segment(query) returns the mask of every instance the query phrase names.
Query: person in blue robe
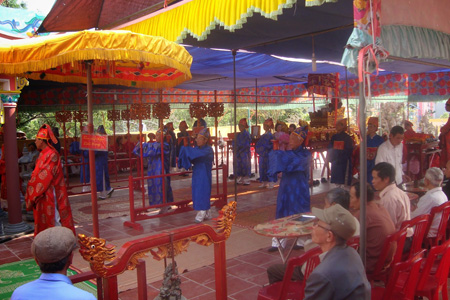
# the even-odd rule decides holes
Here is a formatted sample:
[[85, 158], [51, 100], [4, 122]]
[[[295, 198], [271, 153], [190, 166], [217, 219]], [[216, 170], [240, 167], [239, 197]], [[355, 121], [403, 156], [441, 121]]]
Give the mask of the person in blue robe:
[[175, 168], [177, 164], [176, 165], [177, 152], [177, 148], [176, 137], [174, 131], [173, 122], [170, 122], [166, 124], [165, 127], [167, 130], [167, 132], [170, 137], [170, 142], [169, 140], [170, 148], [170, 160], [169, 164], [171, 168]]
[[192, 197], [194, 210], [198, 211], [194, 222], [199, 223], [206, 219], [211, 219], [210, 207], [210, 203], [212, 180], [212, 176], [211, 171], [214, 158], [214, 153], [212, 148], [208, 143], [210, 136], [208, 128], [203, 128], [198, 134], [196, 138], [197, 145], [193, 148], [189, 147], [183, 147], [180, 151], [178, 163], [179, 168], [189, 169], [193, 164], [192, 189]]
[[[111, 196], [114, 190], [110, 185], [110, 181], [108, 169], [108, 151], [104, 151], [95, 151], [95, 170], [96, 182], [97, 192], [101, 192], [100, 193], [99, 199], [106, 199], [107, 196]], [[107, 134], [103, 125], [100, 125], [97, 130], [97, 133], [105, 135]]]
[[336, 129], [337, 133], [332, 136], [328, 148], [328, 160], [331, 164], [331, 178], [330, 182], [340, 185], [351, 185], [352, 177], [352, 173], [351, 158], [354, 146], [354, 143], [351, 137], [346, 133], [347, 127], [347, 119], [341, 119], [336, 124]]
[[[179, 155], [183, 147], [188, 147], [191, 143], [191, 139], [189, 133], [187, 132], [188, 126], [186, 122], [187, 121], [181, 121], [179, 125], [179, 129], [180, 131], [177, 135], [177, 159], [179, 159]], [[179, 175], [182, 176], [188, 176], [190, 175], [186, 173]], [[186, 170], [186, 169], [181, 167], [181, 172], [187, 171]]]
[[[147, 175], [149, 176], [162, 175], [162, 166], [164, 165], [164, 174], [169, 174], [170, 162], [170, 145], [165, 140], [163, 144], [164, 154], [164, 163], [163, 165], [161, 160], [161, 132], [159, 129], [156, 134], [155, 142], [142, 143], [142, 152], [143, 158], [148, 158], [148, 162]], [[163, 190], [162, 188], [163, 182], [162, 178], [147, 179], [149, 203], [151, 205], [163, 204]], [[173, 192], [172, 192], [170, 176], [164, 177], [165, 192], [166, 198], [164, 203], [173, 202]], [[138, 143], [132, 152], [136, 155], [140, 157], [140, 143]], [[160, 210], [161, 213], [167, 212], [168, 206]], [[164, 137], [168, 134], [165, 128], [163, 131]]]
[[263, 128], [266, 132], [260, 137], [255, 146], [255, 150], [259, 157], [259, 172], [260, 176], [259, 180], [261, 183], [260, 187], [274, 188], [274, 184], [277, 180], [277, 176], [271, 176], [268, 174], [269, 166], [269, 154], [273, 149], [273, 145], [272, 141], [274, 137], [270, 130], [274, 128], [273, 120], [270, 118], [263, 123]]
[[80, 149], [80, 142], [76, 139], [70, 144], [69, 149], [70, 154], [75, 155], [80, 155], [81, 159], [80, 163], [82, 163], [80, 170], [80, 183], [84, 185], [82, 189], [83, 192], [86, 192], [90, 190], [90, 186], [85, 185], [90, 183], [89, 161], [89, 155], [88, 151]]
[[234, 175], [237, 176], [237, 183], [239, 184], [250, 185], [251, 165], [251, 154], [250, 150], [251, 138], [250, 133], [245, 129], [249, 128], [246, 118], [242, 118], [239, 122], [238, 126], [240, 131], [236, 136], [234, 143], [236, 147], [236, 161], [234, 165]]
[[[310, 206], [309, 175], [310, 169], [311, 153], [305, 147], [308, 130], [308, 124], [302, 120], [301, 126], [291, 133], [289, 141], [288, 148], [293, 150], [274, 150], [269, 153], [269, 174], [275, 177], [278, 173], [282, 172], [277, 198], [276, 219], [304, 212], [310, 212]], [[278, 242], [275, 238], [272, 242], [272, 247], [268, 250], [273, 251], [277, 250]]]

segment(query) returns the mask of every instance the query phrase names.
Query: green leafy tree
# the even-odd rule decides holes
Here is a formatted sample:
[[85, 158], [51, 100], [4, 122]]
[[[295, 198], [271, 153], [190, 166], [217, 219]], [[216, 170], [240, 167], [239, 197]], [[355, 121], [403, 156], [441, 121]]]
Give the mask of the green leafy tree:
[[18, 0], [4, 0], [1, 4], [1, 6], [6, 7], [13, 8], [26, 9], [27, 7], [26, 2], [25, 4], [22, 0], [19, 4]]

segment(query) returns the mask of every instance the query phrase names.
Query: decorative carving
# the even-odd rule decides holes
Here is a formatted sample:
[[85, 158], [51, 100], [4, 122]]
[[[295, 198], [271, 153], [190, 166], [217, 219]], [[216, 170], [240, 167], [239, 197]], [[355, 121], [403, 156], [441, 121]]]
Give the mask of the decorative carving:
[[162, 284], [159, 295], [155, 300], [177, 300], [186, 299], [182, 296], [181, 285], [181, 281], [179, 277], [179, 274], [176, 262], [174, 260], [173, 265], [171, 263], [167, 266], [165, 270]]
[[143, 120], [150, 119], [151, 115], [151, 109], [150, 104], [132, 104], [130, 108], [131, 118], [134, 120]]
[[108, 110], [107, 113], [107, 119], [110, 121], [120, 121], [120, 111], [118, 110]]
[[209, 103], [208, 106], [208, 116], [211, 117], [220, 117], [224, 115], [224, 104], [222, 103]]
[[232, 201], [223, 207], [219, 212], [219, 216], [216, 220], [216, 227], [218, 231], [224, 233], [224, 234], [228, 240], [229, 235], [230, 236], [233, 223], [235, 219], [236, 215], [236, 211], [237, 203], [236, 201]]
[[191, 237], [191, 240], [196, 243], [203, 246], [208, 246], [212, 244], [213, 242], [211, 238], [206, 234], [202, 234], [200, 235]]
[[154, 104], [153, 105], [153, 111], [152, 115], [154, 118], [161, 119], [168, 119], [170, 116], [171, 111], [170, 104], [168, 103], [156, 103]]
[[144, 252], [139, 252], [133, 255], [130, 259], [130, 260], [127, 265], [127, 269], [130, 270], [134, 270], [138, 264], [139, 262], [137, 261], [141, 258], [147, 257], [146, 252], [148, 251], [142, 251]]
[[20, 96], [20, 94], [2, 94], [0, 95], [2, 103], [17, 103]]
[[57, 111], [55, 114], [55, 118], [58, 123], [64, 122], [68, 122], [72, 120], [72, 112], [70, 111]]
[[95, 237], [88, 237], [83, 234], [78, 234], [78, 236], [80, 247], [80, 253], [84, 259], [90, 263], [91, 267], [95, 273], [101, 276], [105, 275], [109, 267], [105, 266], [105, 262], [113, 260], [115, 257], [115, 248], [114, 246], [110, 248], [106, 247], [106, 241], [103, 239]]
[[206, 103], [191, 103], [189, 107], [189, 110], [191, 118], [201, 119], [202, 118], [206, 117], [208, 113], [208, 107]]
[[182, 253], [182, 252], [187, 251], [187, 249], [189, 245], [190, 240], [188, 239], [182, 239], [184, 240], [179, 240], [174, 242], [172, 248], [171, 244], [167, 244], [159, 246], [157, 251], [150, 250], [150, 252], [153, 256], [153, 258], [159, 261], [160, 260], [164, 258], [174, 257], [175, 256]]
[[73, 120], [75, 120], [81, 123], [87, 121], [87, 111], [74, 111], [73, 114]]
[[17, 82], [17, 90], [22, 90], [24, 87], [29, 85], [29, 81], [25, 78], [21, 77], [17, 77], [16, 84]]
[[121, 113], [121, 119], [124, 120], [129, 121], [131, 118], [130, 110], [128, 109], [126, 110], [122, 110]]

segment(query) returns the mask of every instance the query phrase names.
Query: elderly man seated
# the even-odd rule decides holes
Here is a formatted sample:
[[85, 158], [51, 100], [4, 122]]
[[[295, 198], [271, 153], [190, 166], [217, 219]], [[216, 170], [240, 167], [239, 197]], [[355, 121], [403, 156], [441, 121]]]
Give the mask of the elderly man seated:
[[[411, 214], [411, 218], [421, 215], [430, 213], [432, 208], [440, 205], [447, 202], [447, 197], [442, 190], [441, 184], [444, 176], [442, 171], [436, 167], [432, 167], [434, 168], [429, 168], [426, 172], [424, 180], [425, 187], [427, 191], [419, 200], [417, 207]], [[433, 220], [428, 233], [428, 237], [435, 237], [441, 220], [441, 214], [435, 216]]]
[[365, 270], [360, 257], [356, 250], [346, 245], [347, 240], [353, 236], [356, 227], [355, 220], [351, 213], [337, 204], [323, 210], [312, 207], [312, 214], [317, 217], [313, 227], [312, 236], [312, 241], [319, 245], [323, 252], [327, 252], [322, 261], [314, 270], [307, 279], [305, 289], [305, 300], [312, 299], [370, 299], [371, 288], [366, 276]]
[[[347, 210], [349, 209], [350, 197], [349, 192], [341, 188], [334, 188], [328, 192], [325, 198], [324, 203], [324, 207], [325, 209], [335, 205], [339, 205]], [[286, 264], [275, 264], [268, 267], [267, 272], [270, 285], [275, 282], [282, 281], [286, 270]], [[298, 239], [297, 245], [304, 244], [305, 251], [309, 250], [317, 246], [319, 246], [311, 240], [313, 239], [307, 238], [304, 240]], [[303, 280], [304, 266], [295, 268], [293, 273], [292, 280]], [[355, 222], [355, 230], [354, 234], [355, 236], [359, 235], [360, 231], [359, 221], [354, 217]], [[323, 253], [318, 256], [322, 260], [326, 253]]]

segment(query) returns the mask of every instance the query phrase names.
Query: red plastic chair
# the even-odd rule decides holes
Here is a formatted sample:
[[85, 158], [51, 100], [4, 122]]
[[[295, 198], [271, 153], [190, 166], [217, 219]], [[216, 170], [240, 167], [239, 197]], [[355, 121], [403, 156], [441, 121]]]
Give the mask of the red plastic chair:
[[[425, 297], [428, 299], [439, 300], [439, 294], [442, 293], [442, 300], [448, 300], [447, 279], [449, 273], [450, 263], [450, 240], [441, 245], [432, 247], [429, 253], [424, 266], [421, 272], [415, 295]], [[437, 265], [437, 270], [433, 273], [433, 268]]]
[[[258, 300], [282, 300], [286, 299], [299, 300], [304, 298], [304, 290], [307, 279], [314, 269], [320, 262], [319, 254], [323, 252], [319, 247], [315, 247], [302, 255], [288, 260], [285, 274], [283, 280], [264, 287], [258, 292]], [[292, 276], [295, 267], [303, 266], [301, 265], [305, 264], [304, 279], [301, 281], [292, 281]]]
[[417, 253], [421, 251], [425, 235], [428, 231], [430, 219], [430, 214], [426, 214], [415, 217], [411, 220], [406, 221], [402, 222], [401, 228], [414, 228], [414, 233], [412, 237], [412, 244], [410, 249], [408, 253], [403, 253], [403, 260], [413, 257]]
[[401, 261], [405, 241], [407, 232], [406, 228], [401, 228], [400, 230], [386, 237], [383, 247], [378, 260], [372, 273], [366, 273], [368, 280], [373, 283], [373, 281], [382, 281], [386, 284], [387, 281], [390, 274], [391, 265], [392, 266]]
[[419, 273], [424, 254], [427, 251], [423, 249], [414, 256], [410, 258], [406, 261], [395, 264], [392, 269], [392, 273], [386, 287], [376, 286], [371, 288], [371, 300], [386, 300], [390, 299], [403, 300], [414, 300], [415, 288], [419, 279]]
[[359, 251], [360, 243], [360, 236], [354, 236], [352, 237], [347, 240], [347, 244], [348, 246], [353, 248], [357, 251]]
[[[430, 216], [430, 221], [426, 231], [427, 232], [424, 240], [425, 246], [428, 249], [434, 246], [439, 245], [443, 243], [447, 240], [446, 233], [448, 221], [450, 214], [450, 202], [445, 202], [439, 206], [433, 207], [430, 213], [431, 217]], [[428, 233], [432, 223], [437, 214], [442, 213], [436, 237], [429, 238]]]

